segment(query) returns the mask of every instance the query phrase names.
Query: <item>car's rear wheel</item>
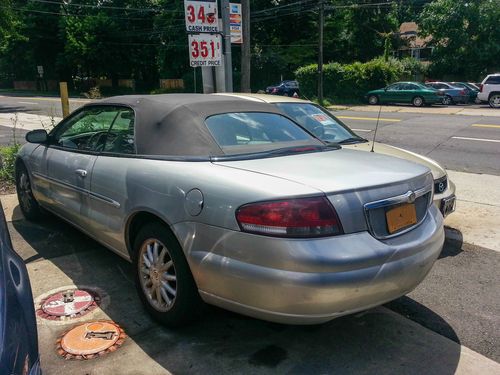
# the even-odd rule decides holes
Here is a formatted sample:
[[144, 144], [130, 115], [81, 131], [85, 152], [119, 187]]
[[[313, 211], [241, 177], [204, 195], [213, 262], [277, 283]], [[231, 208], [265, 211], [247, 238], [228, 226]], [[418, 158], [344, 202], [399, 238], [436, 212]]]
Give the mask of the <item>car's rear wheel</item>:
[[422, 97], [418, 96], [417, 96], [412, 99], [412, 104], [416, 107], [420, 107], [424, 105], [425, 103], [424, 99]]
[[495, 93], [490, 96], [488, 101], [490, 106], [490, 107], [495, 108], [500, 108], [500, 93]]
[[379, 97], [376, 95], [370, 95], [368, 98], [368, 103], [371, 105], [377, 105], [379, 102]]
[[165, 325], [173, 327], [182, 325], [192, 320], [198, 315], [202, 302], [188, 264], [179, 243], [167, 227], [159, 223], [152, 223], [144, 225], [139, 231], [134, 242], [134, 259], [136, 286], [140, 297], [146, 309], [156, 320]]
[[31, 182], [28, 171], [22, 162], [17, 166], [16, 175], [16, 190], [21, 211], [25, 218], [31, 221], [39, 220], [42, 215], [42, 210], [35, 198], [32, 191]]
[[449, 105], [453, 104], [453, 100], [450, 95], [445, 95], [442, 102], [443, 105]]

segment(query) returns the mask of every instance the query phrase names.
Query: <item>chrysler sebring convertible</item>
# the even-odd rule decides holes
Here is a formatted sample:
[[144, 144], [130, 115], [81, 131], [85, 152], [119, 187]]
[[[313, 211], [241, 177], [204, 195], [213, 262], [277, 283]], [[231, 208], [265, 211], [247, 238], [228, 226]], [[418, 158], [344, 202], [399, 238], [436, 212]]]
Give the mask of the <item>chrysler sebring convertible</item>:
[[110, 249], [133, 263], [138, 293], [149, 313], [164, 324], [172, 326], [183, 324], [196, 317], [203, 302], [262, 319], [291, 324], [314, 324], [382, 304], [410, 292], [424, 279], [441, 251], [444, 240], [443, 217], [433, 203], [434, 180], [429, 168], [409, 161], [378, 154], [345, 149], [336, 143], [328, 144], [315, 137], [285, 115], [275, 106], [234, 97], [196, 94], [114, 97], [83, 106], [66, 118], [48, 134], [43, 129], [29, 132], [16, 164], [17, 189], [21, 210], [27, 219], [36, 220], [46, 211], [56, 214]]
[[[345, 124], [325, 109], [310, 101], [299, 99], [273, 96], [269, 95], [240, 93], [236, 94], [225, 94], [218, 94], [232, 96], [273, 104], [281, 110], [287, 116], [317, 137], [327, 143], [338, 143], [344, 148], [366, 151], [372, 151], [372, 143], [356, 134]], [[456, 202], [454, 183], [448, 177], [445, 169], [432, 159], [400, 148], [376, 142], [373, 148], [374, 152], [401, 158], [427, 166], [432, 172], [434, 180], [434, 203], [445, 217], [454, 211]]]

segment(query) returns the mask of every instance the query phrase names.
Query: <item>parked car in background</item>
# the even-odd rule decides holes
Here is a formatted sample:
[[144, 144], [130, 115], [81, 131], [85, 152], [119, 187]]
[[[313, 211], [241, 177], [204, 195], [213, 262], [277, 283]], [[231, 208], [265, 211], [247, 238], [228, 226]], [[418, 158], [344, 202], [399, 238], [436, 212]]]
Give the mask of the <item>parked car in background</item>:
[[418, 82], [396, 82], [382, 89], [373, 90], [366, 93], [365, 98], [369, 104], [374, 105], [385, 103], [410, 103], [417, 107], [420, 107], [424, 105], [430, 105], [443, 102], [443, 94]]
[[[291, 98], [284, 98], [259, 94], [249, 94], [245, 93], [231, 94], [224, 93], [219, 95], [227, 95], [261, 101], [275, 105], [286, 115], [310, 132], [325, 142], [340, 144], [344, 148], [366, 151], [372, 150], [372, 142], [359, 136], [340, 120], [334, 116], [327, 110], [310, 101]], [[434, 182], [434, 203], [444, 217], [455, 211], [455, 185], [448, 177], [445, 169], [432, 159], [407, 150], [375, 142], [374, 152], [404, 159], [424, 165], [432, 171]]]
[[466, 82], [449, 82], [448, 84], [452, 85], [452, 86], [464, 89], [467, 93], [469, 97], [467, 102], [474, 103], [477, 101], [479, 102], [480, 101], [476, 98], [480, 90], [476, 86]]
[[39, 220], [41, 207], [60, 216], [123, 257], [133, 262], [137, 289], [145, 307], [154, 318], [168, 325], [180, 325], [199, 313], [201, 300], [231, 310], [259, 318], [284, 323], [320, 323], [390, 301], [413, 290], [428, 273], [441, 251], [444, 241], [443, 217], [432, 203], [434, 182], [431, 171], [423, 165], [379, 154], [343, 149], [337, 144], [327, 145], [284, 115], [277, 106], [235, 97], [195, 94], [112, 97], [85, 105], [63, 120], [48, 134], [43, 130], [30, 131], [16, 161], [17, 183], [21, 210], [28, 219]]
[[0, 374], [22, 374], [41, 375], [38, 347], [37, 327], [31, 288], [27, 270], [23, 260], [13, 249], [2, 206], [0, 201]]
[[426, 82], [425, 86], [436, 89], [443, 94], [442, 104], [447, 105], [462, 103], [466, 104], [469, 99], [469, 94], [465, 89], [453, 86], [445, 82]]
[[500, 73], [495, 74], [491, 74], [484, 78], [480, 86], [480, 91], [477, 98], [483, 102], [488, 102], [491, 108], [500, 108]]
[[279, 83], [279, 84], [267, 87], [265, 91], [267, 94], [287, 96], [291, 97], [296, 96], [300, 96], [300, 92], [299, 83], [293, 80], [286, 80]]

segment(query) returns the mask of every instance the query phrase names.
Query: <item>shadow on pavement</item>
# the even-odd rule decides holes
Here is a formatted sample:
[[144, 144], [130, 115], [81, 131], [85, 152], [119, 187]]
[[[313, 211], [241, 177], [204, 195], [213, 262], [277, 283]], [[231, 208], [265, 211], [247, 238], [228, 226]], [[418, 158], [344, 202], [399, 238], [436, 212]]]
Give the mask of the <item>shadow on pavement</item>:
[[[130, 337], [126, 344], [116, 352], [91, 361], [65, 361], [55, 353], [53, 342], [69, 326], [39, 326], [42, 361], [45, 373], [56, 374], [80, 373], [105, 374], [164, 374], [168, 371], [177, 374], [201, 373], [205, 374], [254, 373], [265, 374], [288, 373], [331, 373], [354, 374], [364, 373], [407, 374], [455, 374], [460, 356], [460, 346], [387, 309], [379, 308], [337, 319], [325, 324], [312, 326], [290, 326], [271, 323], [250, 318], [213, 307], [206, 307], [200, 320], [185, 328], [174, 330], [162, 327], [152, 321], [141, 306], [132, 281], [132, 268], [130, 264], [55, 217], [48, 216], [41, 226], [23, 220], [13, 222], [10, 227], [15, 247], [32, 270], [31, 279], [35, 297], [52, 289], [67, 285], [67, 277], [77, 286], [93, 286], [104, 290], [110, 297], [110, 304], [103, 307], [104, 313], [123, 327]], [[420, 319], [431, 320], [440, 333], [458, 343], [458, 338], [451, 327], [440, 316], [409, 298], [403, 297], [407, 309], [400, 311], [416, 321]], [[49, 275], [43, 270], [51, 270]]]

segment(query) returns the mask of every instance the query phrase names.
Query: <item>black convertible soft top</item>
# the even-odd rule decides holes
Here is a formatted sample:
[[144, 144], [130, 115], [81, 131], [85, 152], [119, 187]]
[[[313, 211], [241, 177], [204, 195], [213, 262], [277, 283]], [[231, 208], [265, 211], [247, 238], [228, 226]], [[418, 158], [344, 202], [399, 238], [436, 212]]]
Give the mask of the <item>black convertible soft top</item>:
[[[159, 155], [205, 157], [226, 155], [210, 133], [205, 123], [205, 119], [216, 114], [236, 112], [262, 112], [282, 114], [275, 106], [269, 104], [219, 95], [191, 94], [164, 94], [162, 95], [142, 95], [120, 96], [111, 97], [90, 105], [125, 105], [131, 107], [135, 112], [135, 138], [137, 153], [141, 155]], [[316, 144], [315, 140], [311, 140], [308, 144]]]

